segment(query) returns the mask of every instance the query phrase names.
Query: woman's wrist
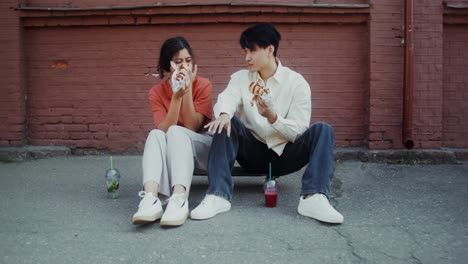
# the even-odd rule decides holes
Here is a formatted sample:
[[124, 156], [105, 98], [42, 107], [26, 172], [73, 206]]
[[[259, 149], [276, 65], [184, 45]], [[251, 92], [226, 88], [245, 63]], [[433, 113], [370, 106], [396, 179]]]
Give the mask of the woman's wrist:
[[172, 101], [176, 103], [180, 103], [182, 101], [183, 95], [182, 96], [178, 96], [177, 93], [174, 93], [171, 99], [171, 101]]

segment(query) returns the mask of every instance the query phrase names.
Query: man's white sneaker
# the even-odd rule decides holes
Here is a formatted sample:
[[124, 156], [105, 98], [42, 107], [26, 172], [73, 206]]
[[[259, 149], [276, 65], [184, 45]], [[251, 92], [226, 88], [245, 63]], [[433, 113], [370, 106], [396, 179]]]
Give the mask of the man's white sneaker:
[[327, 197], [323, 194], [317, 193], [306, 199], [304, 199], [302, 195], [299, 202], [298, 213], [305, 216], [313, 218], [320, 221], [330, 223], [339, 224], [343, 223], [344, 219], [343, 215], [342, 215], [330, 205]]
[[206, 195], [200, 204], [195, 209], [191, 211], [190, 216], [193, 219], [198, 220], [202, 220], [214, 217], [216, 215], [223, 212], [229, 211], [231, 207], [231, 203], [225, 199], [221, 197], [214, 195]]
[[169, 199], [169, 201], [165, 211], [161, 219], [160, 226], [179, 226], [184, 224], [189, 214], [188, 203], [185, 193], [181, 193], [179, 194], [173, 194]]
[[151, 192], [140, 191], [138, 195], [144, 199], [140, 200], [138, 211], [133, 215], [132, 222], [134, 224], [142, 224], [155, 221], [161, 218], [163, 213], [161, 201]]

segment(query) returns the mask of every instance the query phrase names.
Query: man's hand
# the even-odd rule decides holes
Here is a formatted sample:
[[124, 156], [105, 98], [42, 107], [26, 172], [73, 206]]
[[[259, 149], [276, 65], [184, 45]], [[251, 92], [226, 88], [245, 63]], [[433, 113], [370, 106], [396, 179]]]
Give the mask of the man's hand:
[[267, 118], [268, 122], [271, 124], [275, 123], [277, 119], [277, 114], [270, 109], [265, 103], [260, 96], [254, 96], [255, 101], [257, 106], [257, 111], [258, 109], [259, 114], [266, 118]]
[[221, 133], [223, 128], [225, 128], [226, 129], [227, 137], [230, 137], [231, 127], [230, 117], [228, 114], [224, 113], [222, 113], [217, 119], [211, 122], [204, 126], [204, 128], [208, 128], [208, 132], [212, 133], [216, 133], [216, 131], [219, 135]]

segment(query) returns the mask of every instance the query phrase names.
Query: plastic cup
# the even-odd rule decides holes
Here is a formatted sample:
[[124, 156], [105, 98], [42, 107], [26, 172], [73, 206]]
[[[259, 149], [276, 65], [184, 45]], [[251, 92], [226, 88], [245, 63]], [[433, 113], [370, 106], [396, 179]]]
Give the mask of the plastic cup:
[[119, 171], [116, 169], [108, 169], [106, 172], [105, 179], [106, 177], [107, 196], [108, 198], [115, 199], [119, 197], [120, 175]]
[[265, 193], [265, 203], [266, 207], [276, 207], [277, 202], [278, 192], [275, 190], [266, 190]]
[[264, 190], [265, 202], [266, 207], [271, 207], [269, 208], [276, 207], [277, 203], [278, 191], [276, 184], [277, 183], [273, 180], [269, 181], [268, 181]]

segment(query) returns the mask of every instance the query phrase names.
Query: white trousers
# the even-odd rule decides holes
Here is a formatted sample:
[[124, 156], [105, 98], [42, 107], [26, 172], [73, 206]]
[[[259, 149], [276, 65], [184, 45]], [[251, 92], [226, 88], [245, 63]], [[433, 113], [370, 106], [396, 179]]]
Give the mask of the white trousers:
[[143, 172], [143, 184], [149, 181], [153, 181], [159, 184], [159, 193], [168, 197], [171, 195], [172, 187], [179, 184], [184, 186], [188, 196], [193, 175], [194, 168], [206, 170], [207, 168], [208, 155], [212, 140], [212, 136], [208, 134], [202, 134], [194, 132], [184, 127], [178, 126], [171, 126], [165, 134], [162, 130], [154, 129], [149, 133], [146, 141], [144, 151], [142, 162]]

